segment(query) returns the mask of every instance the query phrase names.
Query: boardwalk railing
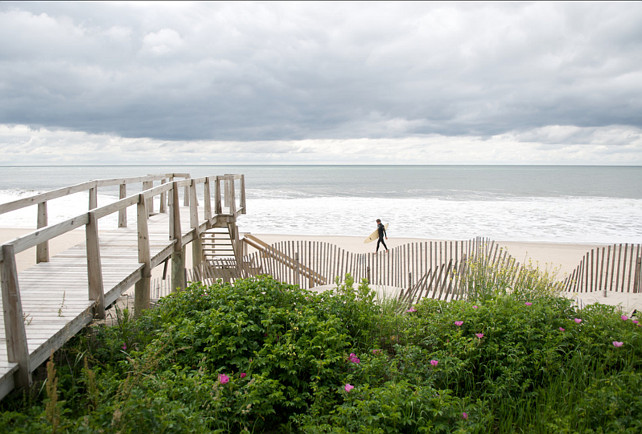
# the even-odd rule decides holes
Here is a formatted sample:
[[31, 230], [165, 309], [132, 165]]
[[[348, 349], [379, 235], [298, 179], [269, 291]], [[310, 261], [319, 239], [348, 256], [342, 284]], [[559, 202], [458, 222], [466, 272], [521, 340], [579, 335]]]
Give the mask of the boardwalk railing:
[[[184, 247], [192, 242], [194, 264], [199, 264], [202, 257], [200, 234], [211, 227], [228, 224], [245, 211], [245, 194], [244, 177], [240, 175], [210, 176], [192, 180], [188, 174], [166, 174], [146, 177], [92, 181], [0, 205], [0, 215], [29, 206], [37, 206], [37, 229], [33, 232], [5, 243], [0, 247], [0, 263], [5, 351], [0, 347], [0, 399], [16, 385], [25, 386], [31, 383], [31, 371], [41, 364], [48, 356], [94, 318], [105, 318], [105, 307], [115, 302], [124, 291], [135, 284], [135, 306], [137, 312], [149, 306], [151, 269], [172, 258], [172, 288], [185, 287]], [[85, 269], [81, 274], [76, 270], [83, 265], [73, 258], [66, 259], [56, 271], [70, 274], [72, 281], [77, 281], [80, 275], [86, 276], [86, 302], [70, 300], [68, 284], [54, 279], [50, 273], [54, 264], [49, 264], [48, 241], [84, 226], [86, 235]], [[89, 192], [88, 212], [51, 225], [47, 225], [47, 202], [83, 191]], [[36, 265], [23, 272], [27, 277], [28, 297], [33, 301], [31, 311], [24, 313], [22, 300], [25, 295], [21, 290], [15, 255], [33, 247], [37, 249]], [[99, 187], [119, 185], [120, 199], [103, 207], [97, 207], [97, 191]], [[119, 214], [119, 228], [113, 231], [119, 235], [107, 235], [98, 229], [101, 219], [115, 213]], [[151, 233], [150, 226], [155, 198], [160, 199], [160, 216], [165, 212], [164, 220], [157, 218], [166, 227], [159, 233]], [[52, 295], [52, 289], [57, 297], [63, 297], [57, 316], [55, 311], [42, 311], [43, 321], [38, 319], [39, 311]], [[184, 191], [184, 203], [188, 205], [188, 224], [181, 223], [180, 191]], [[127, 210], [135, 206], [136, 230], [127, 229]], [[132, 236], [134, 243], [134, 256], [130, 261], [131, 249], [122, 248], [123, 236]], [[126, 197], [127, 185], [142, 182], [143, 191]], [[67, 320], [61, 312], [67, 297], [68, 304], [78, 311]], [[56, 324], [48, 338], [42, 338], [43, 330], [49, 323]], [[203, 207], [199, 210], [198, 197], [203, 197]], [[50, 291], [45, 295], [38, 295], [38, 291]], [[153, 181], [160, 181], [160, 185], [153, 186]], [[28, 348], [33, 341], [37, 348]]]
[[579, 265], [564, 281], [564, 286], [567, 291], [579, 293], [605, 291], [638, 293], [642, 291], [642, 278], [641, 274], [642, 244], [616, 244], [614, 245], [591, 249], [582, 259]]

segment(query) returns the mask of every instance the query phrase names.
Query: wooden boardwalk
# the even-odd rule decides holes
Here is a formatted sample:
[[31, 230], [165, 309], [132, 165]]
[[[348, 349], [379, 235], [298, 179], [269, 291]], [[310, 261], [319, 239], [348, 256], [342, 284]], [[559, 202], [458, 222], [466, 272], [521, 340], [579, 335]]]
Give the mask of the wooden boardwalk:
[[[125, 197], [115, 204], [93, 209], [87, 214], [56, 225], [46, 226], [33, 233], [4, 244], [0, 253], [0, 269], [2, 273], [2, 320], [0, 324], [0, 399], [16, 387], [30, 385], [31, 372], [48, 359], [50, 355], [95, 318], [104, 318], [104, 310], [118, 299], [122, 293], [136, 285], [136, 310], [149, 306], [151, 270], [167, 261], [172, 261], [172, 285], [185, 286], [184, 249], [190, 242], [197, 253], [195, 263], [200, 259], [200, 234], [209, 228], [235, 225], [237, 215], [245, 211], [243, 178], [236, 175], [227, 176], [175, 181], [150, 188], [136, 195]], [[18, 273], [15, 266], [15, 253], [43, 244], [56, 236], [82, 226], [86, 227], [86, 241], [50, 258]], [[100, 217], [129, 207], [137, 208], [136, 224], [128, 226], [120, 220], [123, 227], [99, 230], [97, 222]], [[161, 201], [161, 207], [165, 212], [153, 213], [150, 199], [164, 194], [168, 195], [169, 208]], [[233, 185], [240, 179], [241, 202], [238, 207]], [[204, 187], [202, 207], [198, 207], [197, 185]], [[178, 193], [184, 188], [187, 206], [179, 206]], [[209, 182], [216, 186], [215, 198], [210, 197]]]

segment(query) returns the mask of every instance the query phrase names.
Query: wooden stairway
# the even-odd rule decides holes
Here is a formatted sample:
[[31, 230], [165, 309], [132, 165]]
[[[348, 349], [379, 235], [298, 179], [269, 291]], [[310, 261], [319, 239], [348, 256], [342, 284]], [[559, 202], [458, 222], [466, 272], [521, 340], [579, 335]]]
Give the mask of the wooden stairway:
[[228, 261], [236, 261], [237, 257], [235, 246], [235, 228], [230, 225], [226, 227], [216, 227], [206, 230], [201, 234], [201, 238], [203, 254], [203, 258], [206, 263], [217, 261], [222, 259]]

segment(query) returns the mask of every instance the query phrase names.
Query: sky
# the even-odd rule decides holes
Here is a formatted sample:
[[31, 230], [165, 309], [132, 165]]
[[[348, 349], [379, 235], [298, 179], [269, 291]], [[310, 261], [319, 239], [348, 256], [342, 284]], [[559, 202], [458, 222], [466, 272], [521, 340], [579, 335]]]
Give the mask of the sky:
[[135, 164], [563, 164], [642, 165], [642, 2], [0, 2], [0, 165]]

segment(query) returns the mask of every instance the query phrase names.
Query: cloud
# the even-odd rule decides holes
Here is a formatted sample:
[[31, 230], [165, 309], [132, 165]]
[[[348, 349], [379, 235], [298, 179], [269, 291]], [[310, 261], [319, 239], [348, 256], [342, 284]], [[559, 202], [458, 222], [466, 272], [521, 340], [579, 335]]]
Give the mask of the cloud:
[[181, 140], [172, 141], [147, 138], [128, 138], [107, 134], [96, 134], [58, 129], [34, 128], [24, 125], [0, 125], [0, 165], [61, 164], [279, 164], [287, 163], [314, 164], [591, 164], [642, 165], [642, 130], [620, 127], [579, 128], [572, 126], [555, 126], [527, 131], [513, 131], [491, 137], [473, 136], [449, 136], [437, 134], [399, 138], [360, 138], [247, 141]]
[[[324, 153], [305, 143], [331, 143], [347, 156], [360, 149], [362, 160], [379, 160], [358, 144], [360, 140], [381, 141], [401, 146], [406, 160], [427, 159], [424, 144], [436, 137], [450, 147], [439, 152], [469, 158], [462, 151], [470, 141], [490, 141], [502, 147], [489, 153], [505, 160], [519, 142], [554, 151], [547, 146], [586, 145], [581, 156], [594, 146], [607, 146], [611, 156], [626, 148], [638, 153], [642, 106], [642, 5], [637, 2], [570, 2], [566, 3], [348, 2], [1, 2], [0, 7], [0, 38], [11, 43], [0, 44], [0, 124], [29, 127], [33, 131], [74, 131], [94, 137], [114, 137], [125, 140], [118, 152], [130, 152], [131, 138], [139, 144], [177, 143], [191, 159], [199, 152], [187, 142], [206, 143], [213, 153], [226, 148], [225, 143], [241, 143], [245, 153], [267, 154], [272, 146], [275, 161], [290, 157], [295, 161]], [[54, 143], [42, 143], [43, 155], [59, 155]], [[407, 149], [404, 143], [418, 143]]]

